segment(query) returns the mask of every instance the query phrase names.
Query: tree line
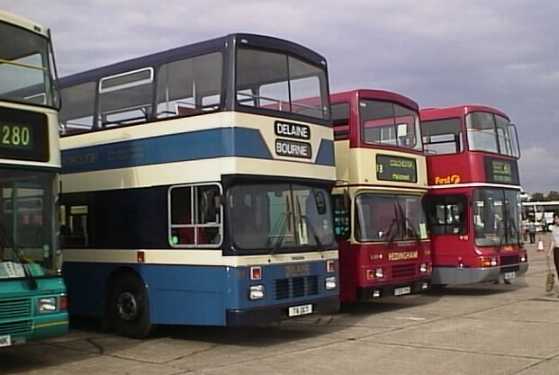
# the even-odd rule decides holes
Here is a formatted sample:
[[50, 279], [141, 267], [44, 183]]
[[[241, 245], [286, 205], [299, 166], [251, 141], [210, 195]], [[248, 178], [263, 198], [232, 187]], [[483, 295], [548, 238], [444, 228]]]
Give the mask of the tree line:
[[559, 192], [557, 191], [549, 191], [548, 194], [540, 193], [541, 192], [532, 193], [531, 196], [530, 201], [559, 201]]

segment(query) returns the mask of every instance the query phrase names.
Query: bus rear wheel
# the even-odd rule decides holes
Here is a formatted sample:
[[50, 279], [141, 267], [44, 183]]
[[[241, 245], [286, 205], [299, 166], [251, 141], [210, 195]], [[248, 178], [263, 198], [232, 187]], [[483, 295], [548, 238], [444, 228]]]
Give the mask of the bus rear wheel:
[[146, 338], [151, 332], [153, 327], [150, 320], [149, 311], [149, 305], [147, 293], [145, 286], [141, 279], [135, 275], [130, 273], [126, 273], [118, 277], [115, 281], [113, 285], [109, 306], [110, 310], [110, 319], [111, 325], [117, 333], [123, 336], [134, 338]]

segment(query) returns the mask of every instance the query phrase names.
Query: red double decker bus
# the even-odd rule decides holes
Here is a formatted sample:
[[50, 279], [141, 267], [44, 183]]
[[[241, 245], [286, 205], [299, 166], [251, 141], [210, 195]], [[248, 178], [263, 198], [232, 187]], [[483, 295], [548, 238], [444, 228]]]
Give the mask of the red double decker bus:
[[433, 254], [433, 284], [438, 285], [509, 281], [526, 272], [528, 266], [526, 252], [521, 243], [521, 214], [520, 185], [517, 161], [520, 155], [517, 131], [506, 114], [494, 108], [477, 105], [462, 105], [448, 108], [425, 109], [421, 111], [421, 124], [424, 147], [427, 157], [429, 192], [425, 200], [425, 206], [430, 229]]
[[376, 90], [356, 90], [331, 95], [332, 116], [334, 121], [337, 183], [333, 192], [335, 229], [339, 244], [340, 280], [340, 292], [342, 303], [371, 300], [385, 296], [396, 296], [420, 292], [429, 288], [431, 276], [431, 258], [426, 219], [422, 205], [422, 197], [427, 191], [427, 173], [420, 132], [418, 105], [411, 99], [391, 92]]

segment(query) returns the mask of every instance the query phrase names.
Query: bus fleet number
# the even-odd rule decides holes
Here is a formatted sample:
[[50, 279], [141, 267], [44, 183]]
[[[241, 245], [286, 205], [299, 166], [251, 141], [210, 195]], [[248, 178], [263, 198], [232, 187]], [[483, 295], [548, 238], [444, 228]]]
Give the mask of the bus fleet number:
[[3, 125], [1, 133], [2, 144], [5, 145], [19, 147], [25, 147], [30, 145], [30, 128], [23, 126], [11, 126]]

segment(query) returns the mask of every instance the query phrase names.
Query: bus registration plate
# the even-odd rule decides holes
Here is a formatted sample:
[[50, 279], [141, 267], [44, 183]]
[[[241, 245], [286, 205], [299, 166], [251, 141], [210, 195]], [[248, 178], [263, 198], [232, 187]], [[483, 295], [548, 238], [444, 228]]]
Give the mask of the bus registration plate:
[[411, 288], [410, 286], [406, 286], [406, 287], [395, 288], [394, 291], [394, 295], [397, 296], [406, 295], [411, 293]]
[[506, 272], [504, 275], [504, 279], [507, 280], [511, 280], [516, 278], [516, 272], [512, 271], [514, 272]]
[[293, 306], [288, 308], [288, 316], [291, 317], [299, 316], [304, 315], [310, 314], [314, 311], [313, 310], [312, 304], [306, 304], [308, 305]]
[[0, 336], [0, 347], [5, 347], [10, 346], [12, 345], [11, 336], [7, 335], [2, 335], [4, 336]]

